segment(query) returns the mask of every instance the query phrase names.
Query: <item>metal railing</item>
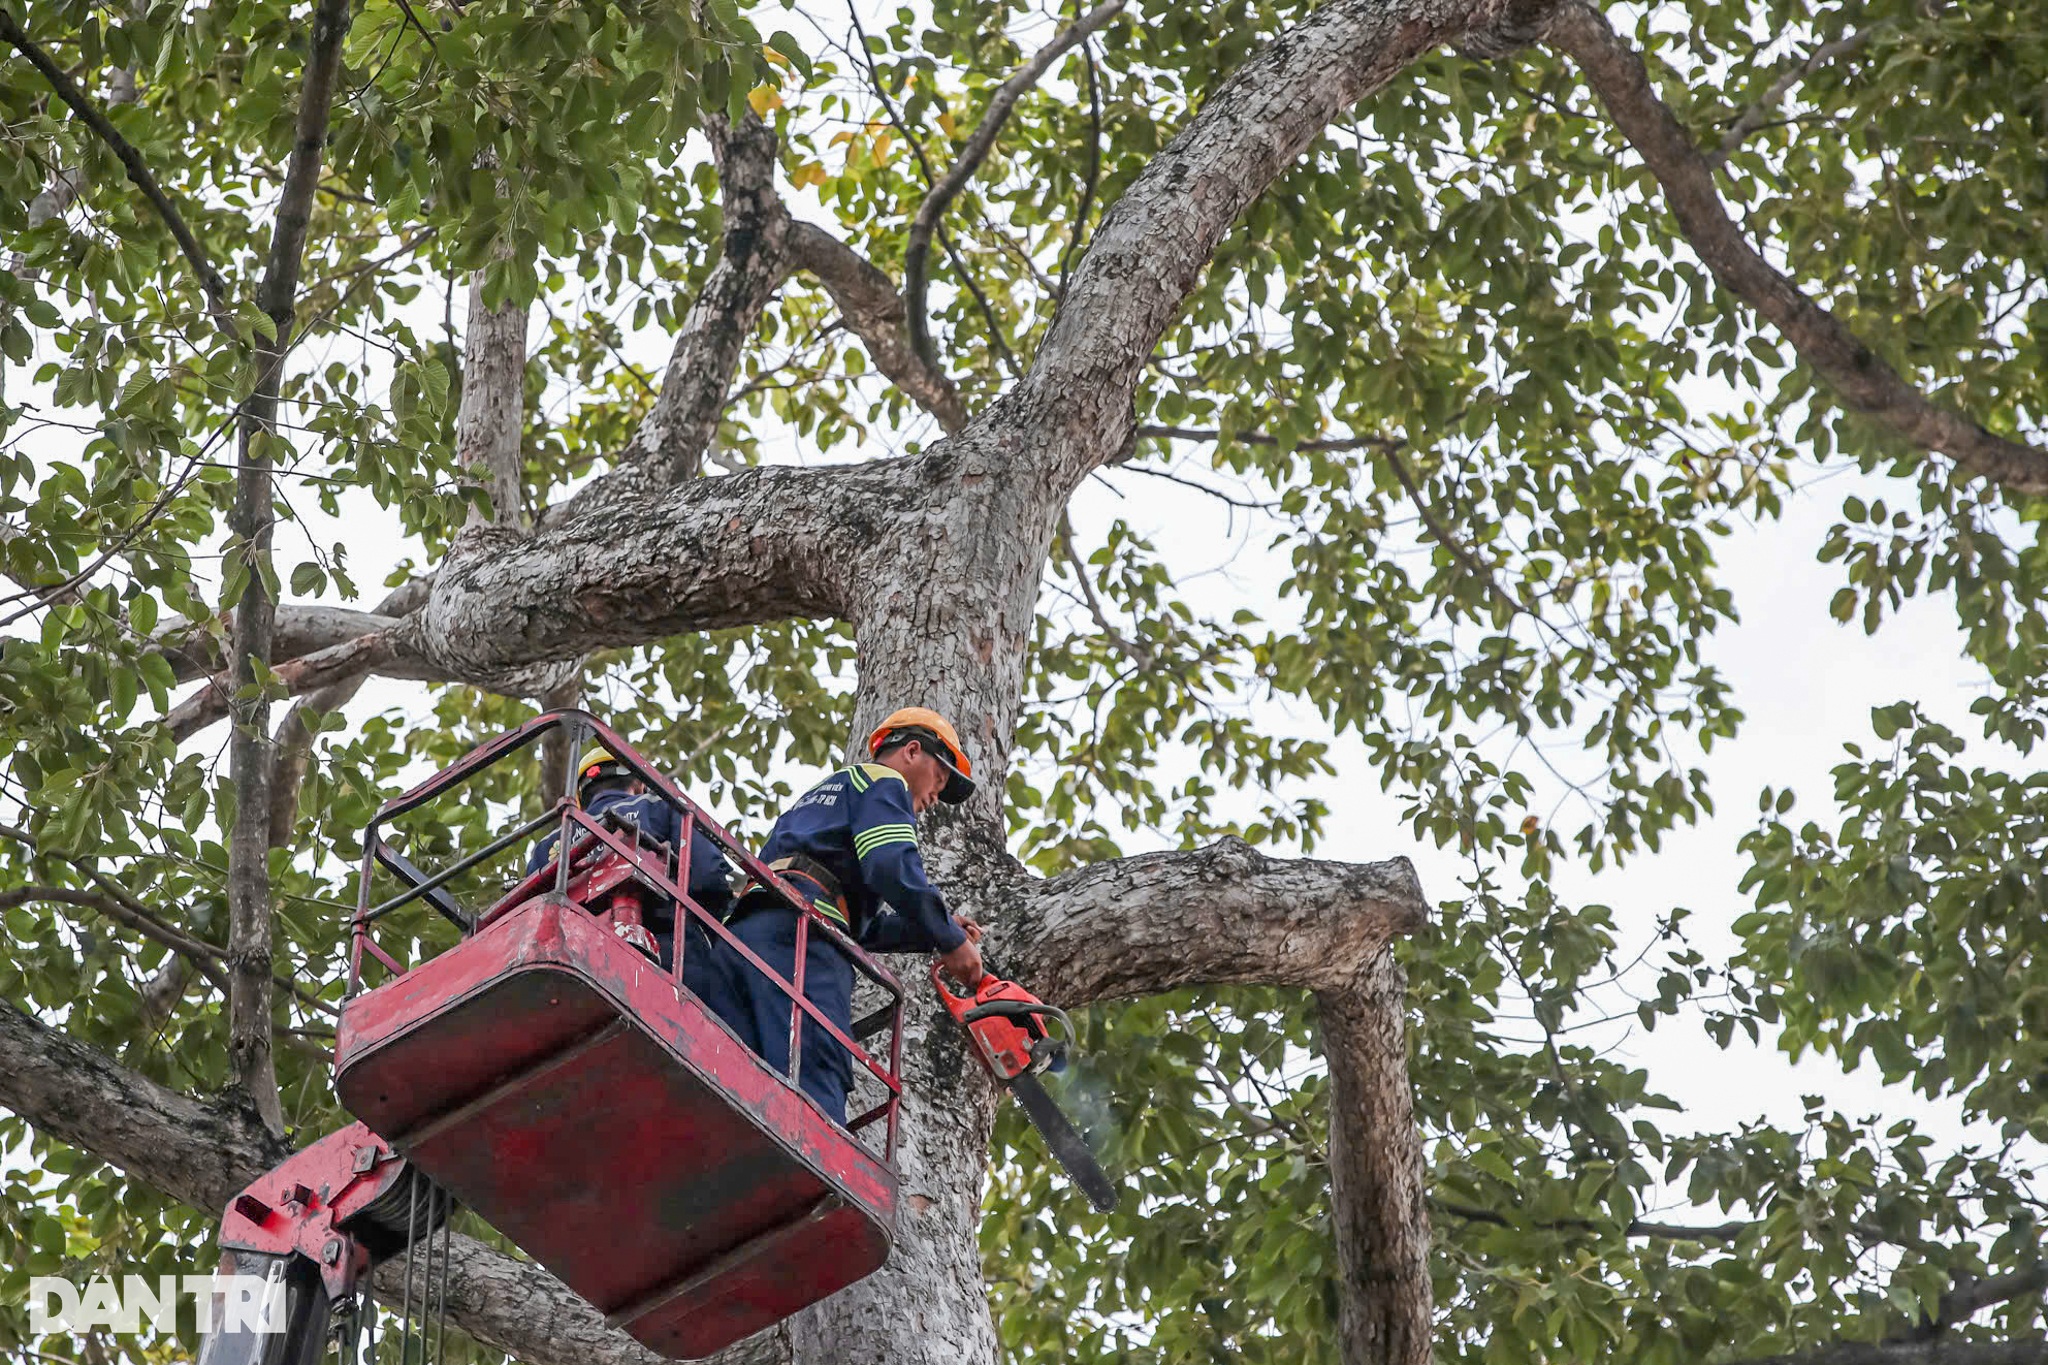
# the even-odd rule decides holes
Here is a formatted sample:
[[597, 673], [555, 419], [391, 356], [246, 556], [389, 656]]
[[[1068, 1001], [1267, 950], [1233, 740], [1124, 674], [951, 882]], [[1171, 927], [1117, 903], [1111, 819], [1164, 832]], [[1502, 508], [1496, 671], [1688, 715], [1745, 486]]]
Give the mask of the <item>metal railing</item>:
[[[410, 970], [376, 942], [372, 926], [407, 905], [423, 901], [469, 938], [545, 889], [536, 883], [552, 871], [553, 893], [566, 899], [574, 865], [586, 865], [589, 855], [607, 850], [623, 860], [631, 876], [678, 908], [671, 971], [677, 990], [682, 992], [688, 915], [791, 1000], [787, 1082], [794, 1086], [801, 1062], [803, 1019], [807, 1016], [883, 1085], [883, 1102], [846, 1122], [851, 1132], [885, 1119], [884, 1160], [892, 1160], [897, 1140], [904, 993], [895, 976], [772, 869], [759, 860], [611, 729], [584, 711], [562, 710], [545, 714], [491, 741], [379, 809], [365, 831], [357, 907], [353, 915], [347, 996], [359, 993], [366, 954], [395, 977]], [[422, 871], [381, 838], [386, 824], [441, 797], [485, 770], [534, 746], [555, 730], [564, 730], [572, 755], [594, 740], [675, 813], [680, 829], [671, 877], [667, 858], [649, 867], [636, 848], [576, 803], [577, 773], [572, 767], [564, 790], [547, 810], [438, 871]], [[694, 835], [700, 831], [756, 886], [798, 912], [793, 980], [776, 972], [687, 893]], [[890, 1002], [856, 1022], [849, 1036], [803, 995], [808, 935], [823, 932], [860, 974], [886, 991]], [[469, 916], [444, 889], [453, 880], [552, 825], [558, 828], [553, 865], [522, 880], [482, 914]], [[371, 904], [373, 872], [381, 866], [405, 886], [398, 894]], [[886, 1027], [890, 1033], [887, 1064], [877, 1061], [859, 1042]]]

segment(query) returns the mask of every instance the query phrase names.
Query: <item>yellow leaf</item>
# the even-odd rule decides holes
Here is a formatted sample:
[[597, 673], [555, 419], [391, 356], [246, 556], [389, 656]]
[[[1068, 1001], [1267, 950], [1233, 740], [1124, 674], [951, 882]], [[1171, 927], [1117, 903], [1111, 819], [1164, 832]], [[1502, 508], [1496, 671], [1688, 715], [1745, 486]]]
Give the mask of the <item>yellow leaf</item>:
[[790, 66], [789, 60], [782, 53], [763, 43], [761, 50], [762, 56], [771, 63], [786, 69]]
[[874, 144], [873, 155], [875, 161], [879, 163], [886, 159], [892, 140], [892, 134], [885, 130], [877, 136]]
[[758, 117], [764, 117], [771, 108], [781, 107], [783, 102], [777, 91], [771, 86], [764, 84], [753, 89], [748, 96], [749, 103]]
[[829, 177], [824, 165], [817, 162], [809, 162], [796, 168], [791, 174], [791, 182], [799, 187], [821, 184]]
[[836, 133], [829, 139], [828, 146], [836, 146], [853, 141], [856, 135], [853, 131], [843, 130]]
[[949, 109], [942, 109], [937, 116], [937, 122], [948, 139], [952, 139], [955, 135], [956, 125], [954, 117]]

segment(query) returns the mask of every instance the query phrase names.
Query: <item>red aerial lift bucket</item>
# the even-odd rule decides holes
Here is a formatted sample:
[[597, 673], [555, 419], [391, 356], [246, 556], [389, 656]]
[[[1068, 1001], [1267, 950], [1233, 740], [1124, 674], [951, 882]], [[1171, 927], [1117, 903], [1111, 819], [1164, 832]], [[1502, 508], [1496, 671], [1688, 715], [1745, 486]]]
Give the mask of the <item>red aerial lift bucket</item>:
[[[706, 1356], [873, 1272], [888, 1258], [898, 1189], [894, 1168], [762, 1062], [666, 970], [557, 888], [536, 891], [530, 879], [456, 945], [345, 1001], [337, 1032], [336, 1085], [343, 1104], [403, 1156], [645, 1346], [672, 1359]], [[888, 1136], [894, 1132], [894, 1058], [889, 1068]]]

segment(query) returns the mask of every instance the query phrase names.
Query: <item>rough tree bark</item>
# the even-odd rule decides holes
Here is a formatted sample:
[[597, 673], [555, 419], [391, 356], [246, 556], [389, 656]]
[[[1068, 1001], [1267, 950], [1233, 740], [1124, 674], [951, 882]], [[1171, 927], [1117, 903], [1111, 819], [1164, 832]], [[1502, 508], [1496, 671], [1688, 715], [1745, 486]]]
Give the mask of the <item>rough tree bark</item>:
[[529, 307], [510, 299], [491, 307], [485, 297], [485, 272], [480, 270], [471, 275], [465, 326], [462, 393], [457, 420], [456, 452], [459, 463], [478, 477], [490, 500], [490, 512], [472, 505], [471, 522], [517, 525], [521, 514], [521, 440], [523, 424], [524, 383]]
[[1344, 988], [1318, 990], [1316, 1001], [1331, 1078], [1328, 1148], [1339, 1279], [1339, 1329], [1347, 1360], [1426, 1361], [1431, 1354], [1432, 1302], [1426, 1274], [1417, 1293], [1410, 1279], [1416, 1264], [1426, 1264], [1430, 1235], [1426, 1196], [1426, 1164], [1418, 1141], [1388, 1141], [1390, 1134], [1412, 1135], [1416, 1132], [1403, 1029], [1405, 975], [1390, 951], [1384, 950]]

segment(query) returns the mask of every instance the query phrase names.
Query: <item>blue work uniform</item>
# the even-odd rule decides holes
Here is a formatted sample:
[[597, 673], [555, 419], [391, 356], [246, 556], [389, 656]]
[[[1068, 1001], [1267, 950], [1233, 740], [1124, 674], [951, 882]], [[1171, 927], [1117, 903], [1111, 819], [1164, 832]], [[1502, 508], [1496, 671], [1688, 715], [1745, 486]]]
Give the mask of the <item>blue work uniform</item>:
[[[967, 938], [927, 876], [918, 846], [909, 786], [892, 768], [870, 762], [838, 770], [797, 800], [776, 822], [760, 856], [863, 947], [875, 952], [951, 952]], [[741, 1033], [771, 1067], [787, 1072], [791, 1005], [788, 995], [744, 961], [733, 961], [733, 977], [749, 1033]], [[769, 967], [793, 980], [797, 913], [773, 894], [756, 890], [741, 898], [729, 928]], [[804, 1021], [798, 1085], [841, 1124], [852, 1077], [852, 1057], [808, 1018]], [[854, 969], [845, 955], [820, 933], [807, 941], [804, 993], [841, 1030], [850, 1033]]]
[[[686, 917], [683, 985], [725, 1021], [735, 1026], [740, 1012], [726, 952], [695, 917]], [[622, 822], [637, 825], [644, 839], [665, 843], [674, 851], [680, 843], [680, 820], [676, 811], [657, 795], [614, 788], [594, 796], [584, 810], [593, 817], [610, 814]], [[699, 827], [691, 834], [689, 875], [684, 889], [707, 913], [722, 920], [729, 912], [734, 899], [721, 850]], [[643, 920], [659, 946], [661, 964], [667, 968], [672, 962], [675, 908], [665, 896], [656, 896], [646, 907]], [[527, 870], [530, 876], [548, 863], [560, 834], [559, 828], [538, 842], [529, 855]]]

